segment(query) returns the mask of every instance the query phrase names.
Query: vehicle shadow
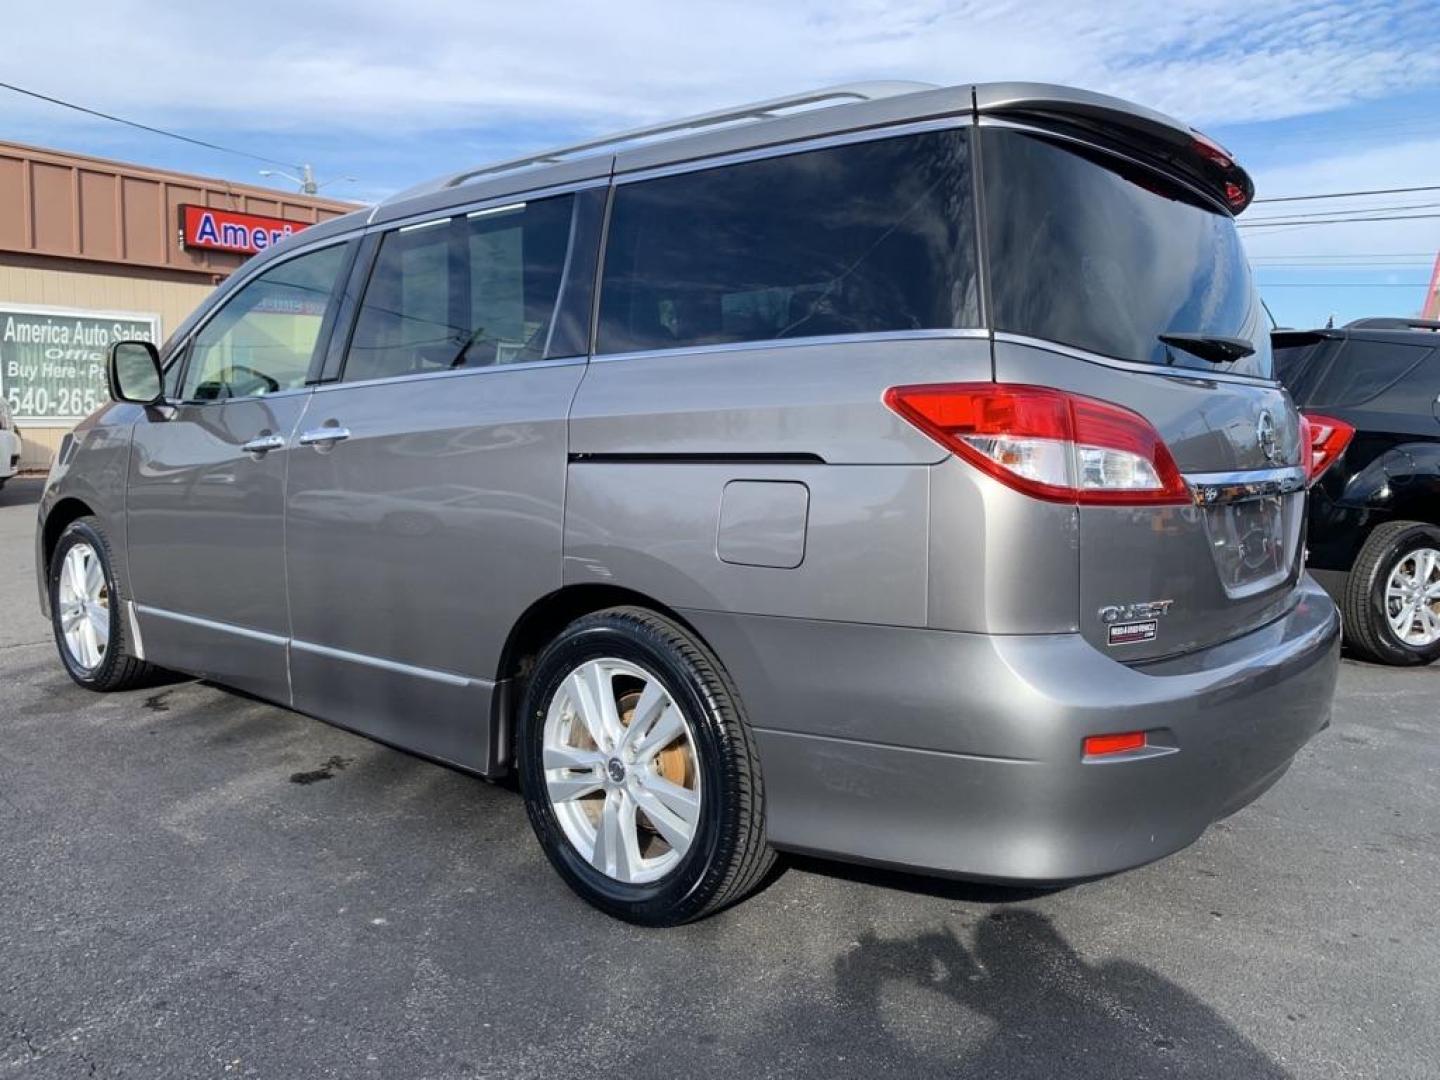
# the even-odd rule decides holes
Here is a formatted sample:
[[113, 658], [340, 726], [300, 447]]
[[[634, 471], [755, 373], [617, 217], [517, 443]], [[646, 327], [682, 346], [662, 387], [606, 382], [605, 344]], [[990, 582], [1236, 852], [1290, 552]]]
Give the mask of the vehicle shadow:
[[867, 1027], [863, 1058], [897, 1076], [988, 1076], [1037, 1080], [1160, 1076], [1212, 1080], [1217, 1077], [1275, 1080], [1291, 1075], [1199, 998], [1143, 965], [1123, 960], [1088, 962], [1065, 940], [1046, 916], [1030, 910], [1010, 909], [993, 912], [980, 923], [969, 946], [950, 927], [889, 940], [867, 930], [853, 948], [833, 961], [837, 996], [842, 1006], [837, 1020], [843, 1028]]
[[[923, 875], [890, 868], [840, 862], [807, 855], [781, 853], [777, 866], [780, 872], [790, 869], [865, 885], [967, 903], [1006, 905], [1039, 898], [1063, 891], [1081, 882], [1070, 882], [1041, 885], [1014, 885]], [[767, 888], [778, 874], [766, 880]]]

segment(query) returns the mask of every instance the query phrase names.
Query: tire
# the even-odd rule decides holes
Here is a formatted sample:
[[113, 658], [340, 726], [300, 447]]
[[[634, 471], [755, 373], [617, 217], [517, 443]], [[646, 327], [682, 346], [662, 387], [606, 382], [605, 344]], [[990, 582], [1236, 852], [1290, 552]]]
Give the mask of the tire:
[[[61, 660], [73, 681], [84, 688], [98, 692], [122, 691], [139, 687], [153, 678], [156, 669], [134, 656], [128, 622], [122, 615], [113, 570], [113, 555], [105, 533], [96, 517], [88, 516], [78, 519], [67, 526], [57, 543], [48, 568], [48, 584], [52, 629]], [[77, 559], [86, 563], [86, 552], [93, 556], [95, 579], [104, 584], [100, 602], [90, 604], [88, 609], [98, 617], [95, 627], [96, 643], [103, 627], [106, 639], [96, 658], [85, 654], [84, 646], [78, 651], [67, 639], [62, 608], [62, 578], [66, 573], [67, 561], [76, 549], [83, 549]]]
[[[562, 878], [586, 901], [616, 918], [647, 926], [677, 925], [704, 917], [744, 898], [765, 878], [775, 859], [764, 834], [765, 802], [759, 762], [738, 694], [716, 658], [692, 634], [674, 622], [642, 608], [619, 607], [586, 616], [570, 624], [540, 655], [527, 686], [517, 741], [521, 786], [529, 818], [545, 853]], [[590, 737], [593, 726], [582, 720], [578, 703], [597, 701], [601, 687], [609, 687], [618, 739]], [[577, 755], [587, 762], [581, 768], [553, 767]], [[578, 797], [552, 797], [552, 783], [556, 792], [592, 789]], [[683, 720], [683, 729], [670, 742], [663, 739]], [[646, 704], [654, 682], [656, 699]]]
[[1398, 666], [1412, 666], [1430, 663], [1440, 657], [1440, 640], [1424, 643], [1406, 642], [1395, 630], [1389, 618], [1387, 590], [1396, 571], [1415, 552], [1440, 551], [1440, 528], [1420, 522], [1396, 521], [1378, 526], [1368, 537], [1346, 581], [1342, 605], [1346, 642], [1358, 656], [1374, 662]]

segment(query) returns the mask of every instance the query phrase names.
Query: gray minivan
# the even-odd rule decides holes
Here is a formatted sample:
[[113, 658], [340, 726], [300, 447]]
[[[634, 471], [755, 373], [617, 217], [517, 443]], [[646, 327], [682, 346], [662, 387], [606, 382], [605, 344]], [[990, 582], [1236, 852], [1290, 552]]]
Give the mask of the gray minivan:
[[1268, 788], [1328, 718], [1340, 638], [1335, 607], [1302, 571], [1306, 487], [1321, 464], [1272, 368], [1268, 329], [1234, 225], [1253, 187], [1225, 150], [1181, 123], [1115, 99], [1054, 86], [863, 84], [747, 106], [461, 173], [304, 232], [249, 261], [162, 348], [125, 342], [111, 352], [111, 403], [65, 439], [39, 509], [40, 592], [69, 675], [96, 691], [133, 687], [156, 666], [204, 677], [489, 778], [515, 771], [537, 836], [559, 873], [582, 897], [625, 920], [664, 925], [701, 917], [753, 890], [781, 850], [1002, 881], [1061, 881], [1111, 873], [1171, 853]]

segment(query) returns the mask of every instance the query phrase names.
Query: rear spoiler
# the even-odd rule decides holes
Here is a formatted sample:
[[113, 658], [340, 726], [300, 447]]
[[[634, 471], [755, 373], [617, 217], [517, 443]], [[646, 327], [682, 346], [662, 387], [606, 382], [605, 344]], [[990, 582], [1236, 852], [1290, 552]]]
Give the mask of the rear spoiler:
[[1320, 330], [1273, 330], [1270, 335], [1272, 349], [1283, 349], [1310, 346], [1326, 340], [1335, 340], [1343, 337], [1341, 331], [1322, 329]]
[[1225, 148], [1196, 130], [1164, 114], [1109, 96], [1048, 84], [998, 83], [975, 86], [975, 105], [978, 115], [1036, 121], [1061, 130], [1065, 129], [1123, 151], [1182, 178], [1209, 195], [1232, 214], [1239, 215], [1254, 200], [1254, 181]]

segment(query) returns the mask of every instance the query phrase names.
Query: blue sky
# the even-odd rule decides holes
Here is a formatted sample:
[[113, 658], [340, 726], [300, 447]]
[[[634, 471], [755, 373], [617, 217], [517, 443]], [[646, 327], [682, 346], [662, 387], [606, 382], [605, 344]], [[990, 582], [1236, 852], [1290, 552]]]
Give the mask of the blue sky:
[[[505, 5], [447, 0], [248, 1], [245, 5], [174, 5], [153, 0], [66, 3], [25, 5], [9, 12], [1, 80], [282, 161], [311, 162], [334, 196], [369, 201], [436, 173], [647, 121], [855, 79], [902, 78], [944, 83], [1005, 79], [1053, 81], [1114, 93], [1182, 117], [1231, 148], [1256, 177], [1259, 197], [1440, 184], [1440, 15], [1434, 0], [1244, 0], [1115, 0], [1096, 6], [1064, 0], [945, 2], [938, 0], [726, 0], [542, 1]], [[1440, 241], [1440, 217], [1400, 221], [1245, 229], [1265, 297], [1282, 325], [1316, 325], [1328, 317], [1418, 313]], [[0, 92], [0, 137], [257, 183], [262, 163], [187, 146]], [[1440, 203], [1439, 191], [1348, 200], [1256, 205], [1243, 219]]]

